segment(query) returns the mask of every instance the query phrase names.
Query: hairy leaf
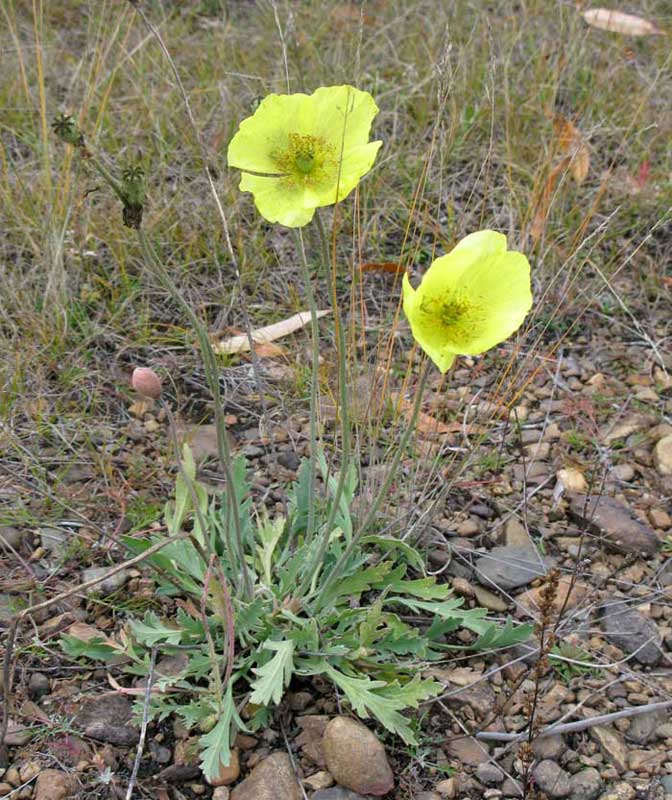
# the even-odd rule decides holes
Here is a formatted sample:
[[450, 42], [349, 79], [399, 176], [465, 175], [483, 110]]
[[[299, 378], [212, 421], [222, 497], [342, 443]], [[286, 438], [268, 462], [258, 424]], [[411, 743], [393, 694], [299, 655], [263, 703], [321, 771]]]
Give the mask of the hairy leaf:
[[345, 596], [359, 595], [363, 592], [369, 590], [375, 585], [381, 584], [391, 568], [392, 562], [382, 562], [374, 566], [364, 568], [333, 583], [329, 589], [322, 597], [322, 605], [326, 606], [335, 601], [340, 597]]
[[154, 612], [147, 612], [143, 621], [131, 621], [131, 629], [136, 639], [141, 643], [151, 647], [155, 646], [158, 642], [164, 642], [170, 644], [179, 644], [183, 633], [182, 628], [177, 628], [163, 624]]
[[273, 522], [269, 517], [265, 508], [258, 521], [257, 532], [258, 538], [262, 544], [256, 546], [256, 553], [261, 566], [266, 585], [270, 587], [272, 580], [272, 567], [274, 551], [283, 534], [285, 527], [285, 521], [283, 517], [279, 515]]
[[504, 627], [491, 623], [482, 632], [476, 642], [469, 649], [480, 650], [509, 647], [524, 641], [528, 639], [534, 629], [532, 625], [528, 624], [514, 624], [511, 618], [507, 618]]
[[231, 723], [234, 716], [235, 706], [232, 695], [231, 683], [230, 682], [224, 699], [222, 711], [216, 724], [208, 733], [200, 737], [199, 742], [202, 749], [200, 762], [202, 770], [207, 779], [211, 782], [219, 776], [221, 768], [229, 765], [231, 761], [230, 741]]
[[264, 706], [273, 703], [278, 704], [282, 697], [284, 690], [289, 684], [294, 668], [294, 660], [293, 660], [295, 645], [291, 640], [264, 642], [263, 649], [276, 651], [275, 655], [265, 665], [251, 670], [258, 676], [251, 685], [253, 690], [250, 700], [251, 703]]
[[97, 637], [89, 640], [85, 640], [69, 635], [65, 634], [61, 637], [60, 644], [61, 648], [65, 654], [72, 658], [85, 657], [93, 660], [106, 661], [113, 659], [119, 655], [120, 649], [112, 646], [106, 643], [103, 637]]
[[399, 736], [408, 744], [416, 744], [416, 739], [407, 719], [399, 712], [407, 708], [416, 707], [420, 701], [436, 694], [442, 688], [437, 682], [418, 678], [403, 686], [397, 683], [389, 684], [385, 681], [373, 680], [367, 677], [352, 677], [338, 671], [325, 662], [323, 671], [336, 683], [343, 692], [356, 713], [363, 718], [374, 717], [386, 728]]

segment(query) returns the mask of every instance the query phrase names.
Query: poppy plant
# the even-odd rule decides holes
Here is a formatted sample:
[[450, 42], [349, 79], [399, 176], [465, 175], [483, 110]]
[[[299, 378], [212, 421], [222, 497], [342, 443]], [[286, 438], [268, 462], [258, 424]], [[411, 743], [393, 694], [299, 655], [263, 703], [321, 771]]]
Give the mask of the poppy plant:
[[449, 369], [457, 355], [473, 355], [482, 353], [506, 339], [520, 327], [532, 305], [529, 262], [523, 253], [508, 250], [504, 234], [484, 229], [466, 236], [448, 254], [436, 259], [424, 275], [418, 288], [413, 289], [406, 274], [403, 280], [403, 307], [415, 339], [443, 374]]
[[290, 227], [300, 227], [311, 221], [316, 208], [340, 202], [355, 188], [361, 178], [371, 169], [382, 141], [369, 142], [369, 131], [378, 109], [370, 94], [348, 85], [320, 87], [311, 95], [299, 93], [287, 95], [270, 94], [262, 101], [253, 115], [242, 121], [228, 148], [228, 165], [243, 170], [239, 189], [252, 192], [258, 212], [266, 219]]

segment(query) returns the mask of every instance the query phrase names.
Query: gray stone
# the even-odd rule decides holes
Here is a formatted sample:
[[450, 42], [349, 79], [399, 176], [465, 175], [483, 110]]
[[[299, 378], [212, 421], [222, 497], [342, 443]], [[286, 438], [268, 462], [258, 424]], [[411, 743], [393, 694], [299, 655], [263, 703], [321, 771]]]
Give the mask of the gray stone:
[[656, 737], [663, 739], [672, 738], [672, 722], [666, 722], [658, 727], [655, 732]]
[[186, 783], [202, 775], [201, 771], [198, 765], [186, 764], [173, 764], [156, 773], [156, 779], [167, 783], [174, 784]]
[[45, 550], [51, 552], [52, 555], [59, 558], [65, 555], [68, 544], [68, 532], [57, 528], [47, 527], [39, 529], [41, 545]]
[[[25, 601], [15, 595], [0, 593], [0, 621], [9, 621], [20, 611], [26, 606]], [[2, 685], [2, 677], [0, 677], [0, 688]]]
[[599, 796], [598, 800], [632, 800], [636, 795], [636, 790], [631, 784], [623, 781], [611, 786], [608, 790]]
[[170, 762], [172, 755], [170, 748], [164, 746], [154, 740], [149, 743], [149, 751], [151, 754], [153, 760], [162, 765], [167, 764]]
[[594, 495], [577, 495], [570, 500], [570, 513], [575, 520], [584, 525], [594, 534], [602, 538], [605, 545], [620, 552], [644, 555], [654, 555], [660, 547], [660, 540], [652, 529], [634, 516], [628, 507], [611, 497]]
[[73, 463], [67, 467], [59, 476], [61, 481], [66, 484], [83, 483], [94, 479], [97, 473], [93, 465], [80, 463]]
[[106, 596], [112, 594], [122, 587], [128, 579], [128, 571], [124, 569], [105, 578], [104, 576], [111, 570], [108, 568], [91, 567], [84, 570], [82, 576], [82, 582], [87, 583], [93, 580], [101, 581], [87, 590], [87, 596]]
[[319, 767], [324, 769], [326, 764], [322, 747], [322, 740], [324, 732], [329, 722], [328, 717], [323, 715], [304, 715], [297, 718], [297, 724], [301, 729], [301, 733], [296, 737], [295, 742], [296, 746], [300, 747], [304, 756], [310, 759]]
[[316, 791], [312, 796], [312, 800], [366, 800], [361, 795], [343, 787], [338, 786]]
[[86, 735], [97, 740], [120, 746], [132, 746], [138, 743], [139, 737], [139, 730], [131, 724], [132, 714], [132, 705], [129, 698], [112, 692], [88, 699], [73, 719], [73, 724], [84, 731]]
[[379, 796], [385, 795], [394, 788], [394, 778], [383, 745], [369, 729], [359, 722], [344, 716], [339, 716], [331, 720], [324, 731], [322, 746], [327, 768], [337, 783], [360, 794]]
[[314, 700], [313, 696], [310, 692], [304, 691], [300, 691], [298, 692], [293, 692], [289, 694], [288, 699], [291, 710], [296, 711], [304, 711]]
[[611, 474], [615, 479], [626, 483], [633, 480], [636, 474], [633, 465], [626, 463], [625, 463], [615, 465], [611, 473]]
[[653, 666], [657, 664], [661, 656], [661, 638], [656, 624], [640, 612], [623, 601], [607, 603], [602, 610], [602, 628], [608, 641], [618, 647], [641, 664]]
[[15, 550], [18, 550], [21, 544], [23, 537], [23, 531], [11, 526], [0, 526], [0, 548], [4, 548], [8, 546]]
[[589, 732], [591, 737], [596, 741], [606, 759], [608, 759], [619, 773], [625, 772], [628, 767], [628, 749], [621, 735], [613, 728], [607, 725], [600, 725], [591, 728]]
[[495, 593], [479, 585], [473, 587], [476, 598], [479, 605], [496, 612], [502, 613], [508, 610], [509, 606], [509, 602]]
[[560, 758], [567, 748], [567, 747], [561, 735], [552, 735], [535, 739], [533, 743], [533, 753], [536, 758], [540, 760], [548, 759], [557, 760]]
[[471, 737], [458, 737], [460, 738], [449, 739], [444, 747], [445, 753], [448, 758], [459, 760], [464, 766], [477, 766], [482, 763], [489, 761], [490, 755], [485, 743], [477, 740]]
[[522, 784], [508, 777], [506, 779], [500, 788], [504, 797], [514, 797], [518, 798], [522, 796]]
[[34, 731], [29, 726], [15, 721], [10, 718], [8, 723], [7, 731], [5, 735], [4, 742], [7, 746], [18, 747], [22, 746], [28, 743], [34, 735]]
[[491, 762], [484, 762], [479, 764], [476, 770], [476, 778], [482, 783], [489, 785], [493, 785], [501, 783], [504, 779], [504, 774], [500, 768]]
[[451, 778], [446, 778], [438, 782], [434, 787], [436, 792], [443, 798], [448, 798], [448, 800], [453, 800], [457, 793], [457, 781], [455, 777], [449, 777]]
[[32, 700], [38, 699], [49, 693], [50, 689], [50, 685], [48, 677], [42, 673], [39, 672], [35, 672], [31, 674], [28, 684], [28, 693]]
[[[488, 682], [481, 681], [457, 690], [456, 684], [448, 683], [446, 687], [450, 689], [450, 696], [445, 698], [445, 702], [450, 708], [457, 709], [466, 705], [481, 719], [486, 718], [496, 706], [496, 697], [494, 691]], [[450, 672], [448, 672], [448, 677], [450, 681]]]
[[475, 565], [477, 580], [486, 587], [494, 585], [505, 590], [516, 588], [528, 584], [538, 577], [545, 575], [552, 563], [548, 558], [544, 559], [534, 548], [515, 546], [500, 546], [492, 549], [489, 553], [478, 558]]
[[570, 796], [571, 800], [595, 800], [601, 792], [603, 785], [603, 781], [599, 771], [593, 768], [586, 768], [571, 776], [569, 781], [570, 785]]
[[567, 797], [571, 791], [569, 774], [564, 770], [554, 761], [547, 759], [538, 763], [533, 770], [533, 778], [536, 786], [552, 800]]
[[291, 471], [296, 471], [300, 465], [300, 458], [294, 451], [286, 451], [278, 454], [277, 460], [280, 465]]
[[526, 529], [517, 518], [511, 517], [505, 524], [504, 536], [505, 544], [510, 547], [515, 546], [530, 548], [532, 543], [529, 535]]
[[231, 794], [231, 800], [302, 800], [302, 793], [293, 770], [290, 758], [287, 753], [278, 751], [273, 753], [256, 765], [248, 777], [234, 788]]
[[630, 725], [625, 734], [626, 740], [639, 744], [645, 744], [656, 736], [656, 732], [660, 727], [666, 723], [670, 715], [670, 709], [660, 709], [640, 714], [631, 718]]
[[664, 789], [666, 794], [672, 793], [672, 773], [661, 777], [661, 783]]
[[510, 657], [518, 663], [524, 664], [529, 667], [534, 665], [538, 661], [539, 655], [539, 644], [534, 640], [515, 645], [509, 649]]

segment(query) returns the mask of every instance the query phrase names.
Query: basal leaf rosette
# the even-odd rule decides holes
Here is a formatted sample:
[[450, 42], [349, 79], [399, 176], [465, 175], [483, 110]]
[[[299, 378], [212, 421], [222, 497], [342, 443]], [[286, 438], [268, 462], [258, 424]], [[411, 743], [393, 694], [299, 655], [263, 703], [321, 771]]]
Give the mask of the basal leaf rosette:
[[371, 95], [348, 85], [320, 87], [311, 95], [299, 93], [288, 95], [271, 94], [262, 101], [253, 115], [241, 123], [228, 148], [228, 165], [243, 170], [239, 189], [252, 192], [258, 212], [266, 219], [290, 227], [300, 227], [311, 221], [317, 207], [331, 205], [344, 199], [371, 168], [382, 141], [368, 142], [370, 129], [378, 109]]
[[450, 253], [436, 259], [424, 275], [418, 288], [413, 289], [406, 274], [403, 281], [403, 306], [415, 340], [443, 374], [449, 369], [457, 355], [476, 355], [484, 352], [511, 336], [522, 324], [532, 305], [529, 262], [523, 253], [507, 250], [505, 235], [489, 230], [483, 230], [471, 234], [462, 239]]

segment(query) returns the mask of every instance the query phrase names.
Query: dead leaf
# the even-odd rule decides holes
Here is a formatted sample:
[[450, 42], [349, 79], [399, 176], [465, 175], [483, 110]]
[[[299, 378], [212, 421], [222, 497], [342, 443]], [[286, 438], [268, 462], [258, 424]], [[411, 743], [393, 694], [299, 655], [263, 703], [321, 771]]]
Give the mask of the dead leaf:
[[364, 272], [371, 271], [381, 271], [396, 274], [405, 273], [405, 267], [396, 262], [367, 262], [360, 264], [360, 271]]
[[255, 344], [254, 350], [257, 356], [261, 358], [272, 358], [287, 355], [287, 349], [275, 343], [268, 342], [266, 343]]
[[331, 14], [335, 27], [341, 30], [347, 27], [363, 25], [371, 25], [375, 22], [371, 16], [363, 12], [364, 6], [353, 2], [346, 2], [337, 4], [332, 10]]
[[[212, 423], [200, 425], [196, 424], [186, 424], [178, 420], [176, 424], [176, 435], [180, 448], [186, 442], [190, 447], [195, 463], [199, 464], [207, 458], [218, 458], [217, 429], [216, 425]], [[236, 444], [231, 435], [227, 433], [230, 449], [234, 448]]]
[[72, 636], [83, 641], [88, 642], [94, 639], [98, 639], [110, 647], [119, 648], [119, 644], [105, 634], [99, 629], [94, 626], [80, 622], [75, 622], [63, 631], [66, 635]]
[[448, 668], [437, 668], [430, 668], [425, 674], [438, 680], [444, 685], [452, 684], [461, 687], [469, 687], [477, 683], [481, 677], [483, 673], [474, 669], [468, 667]]
[[647, 161], [642, 162], [639, 168], [637, 176], [635, 179], [637, 185], [640, 190], [644, 189], [650, 180], [650, 163], [647, 159]]
[[187, 612], [191, 616], [195, 619], [201, 619], [201, 614], [200, 610], [196, 607], [195, 603], [190, 599], [186, 599], [186, 600], [178, 598], [175, 602], [177, 607], [181, 608]]
[[[348, 387], [348, 413], [351, 420], [361, 424], [370, 418], [376, 418], [381, 412], [381, 393], [376, 391], [377, 387], [373, 384], [371, 375], [367, 373], [356, 378]], [[322, 422], [332, 422], [340, 418], [338, 395], [338, 385], [328, 386], [328, 393], [320, 397], [318, 403], [319, 415]]]
[[25, 719], [35, 722], [39, 722], [49, 727], [53, 727], [54, 723], [50, 719], [48, 715], [35, 703], [32, 701], [28, 700], [23, 702], [21, 709], [21, 716]]
[[143, 398], [131, 404], [128, 409], [129, 413], [136, 418], [141, 419], [149, 412], [155, 408], [155, 401], [151, 398]]
[[[287, 349], [280, 345], [272, 342], [261, 342], [254, 345], [254, 351], [257, 356], [261, 358], [273, 358], [287, 355]], [[243, 332], [238, 329], [229, 329], [229, 332], [239, 337], [239, 335], [247, 337]]]
[[[255, 343], [264, 344], [289, 335], [304, 327], [310, 323], [311, 315], [307, 310], [296, 314], [282, 321], [258, 329], [252, 332], [252, 338]], [[217, 354], [233, 354], [251, 350], [247, 334], [240, 334], [214, 344], [213, 348]], [[330, 313], [329, 310], [317, 310], [317, 318], [319, 319]]]
[[[109, 672], [108, 675], [108, 681], [113, 689], [120, 694], [130, 696], [143, 696], [146, 691], [146, 687], [123, 687], [118, 682]], [[151, 686], [151, 693], [154, 694], [164, 693], [168, 690], [159, 686]]]
[[581, 132], [572, 122], [561, 115], [556, 115], [554, 122], [554, 127], [561, 151], [570, 159], [568, 167], [571, 174], [577, 184], [581, 184], [585, 179], [590, 169], [590, 153]]
[[607, 423], [599, 432], [600, 441], [607, 445], [611, 445], [615, 441], [621, 439], [625, 439], [631, 435], [650, 428], [655, 423], [655, 419], [652, 415], [639, 412], [633, 412], [620, 419]]
[[653, 23], [639, 16], [605, 8], [585, 10], [582, 15], [587, 23], [593, 27], [626, 35], [637, 36], [645, 36], [662, 34], [661, 30]]
[[560, 494], [566, 491], [570, 493], [585, 493], [588, 486], [586, 479], [581, 471], [573, 467], [570, 467], [559, 470], [556, 474], [557, 481], [561, 486], [561, 491], [556, 493]]
[[530, 229], [530, 235], [534, 244], [540, 239], [544, 232], [556, 184], [559, 176], [568, 168], [570, 161], [569, 157], [564, 157], [561, 162], [552, 169], [547, 178], [542, 191], [536, 204], [536, 208]]
[[[441, 435], [460, 432], [463, 427], [462, 422], [454, 422], [447, 424], [437, 419], [430, 414], [420, 411], [417, 418], [416, 428], [419, 433], [426, 436]], [[410, 423], [413, 414], [414, 403], [409, 401], [402, 397], [397, 393], [393, 393], [392, 398], [393, 403], [398, 405], [405, 414]]]

